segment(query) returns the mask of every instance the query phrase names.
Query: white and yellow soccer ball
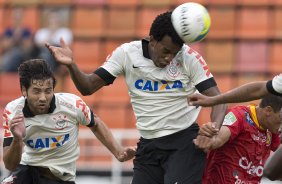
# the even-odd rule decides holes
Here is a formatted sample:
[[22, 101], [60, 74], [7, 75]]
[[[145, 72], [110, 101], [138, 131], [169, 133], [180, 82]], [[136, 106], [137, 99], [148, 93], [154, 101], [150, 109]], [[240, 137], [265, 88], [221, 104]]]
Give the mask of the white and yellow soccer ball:
[[191, 43], [199, 41], [204, 39], [208, 33], [210, 28], [211, 22], [210, 16], [206, 8], [200, 4], [191, 2], [189, 2], [180, 5], [173, 10], [171, 18], [173, 26], [178, 34], [182, 39], [183, 41], [187, 43]]

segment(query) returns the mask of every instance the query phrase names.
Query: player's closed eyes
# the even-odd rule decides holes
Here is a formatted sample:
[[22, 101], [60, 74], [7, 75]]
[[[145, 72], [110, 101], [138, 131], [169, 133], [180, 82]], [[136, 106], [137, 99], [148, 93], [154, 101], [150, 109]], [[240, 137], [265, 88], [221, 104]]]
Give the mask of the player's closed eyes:
[[[42, 93], [42, 91], [43, 90], [35, 89], [31, 92], [33, 92], [33, 94], [38, 94]], [[45, 94], [50, 94], [54, 91], [50, 88], [49, 90], [49, 88], [47, 89], [44, 91], [43, 91]]]

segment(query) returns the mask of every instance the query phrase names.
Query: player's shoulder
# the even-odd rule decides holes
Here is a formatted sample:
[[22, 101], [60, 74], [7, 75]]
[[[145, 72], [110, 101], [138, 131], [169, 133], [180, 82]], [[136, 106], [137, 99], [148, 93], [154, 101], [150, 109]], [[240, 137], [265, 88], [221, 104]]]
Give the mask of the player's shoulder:
[[228, 109], [224, 120], [225, 124], [230, 125], [231, 125], [236, 122], [245, 122], [241, 120], [245, 119], [246, 112], [248, 112], [248, 107], [246, 106], [240, 105], [236, 105], [238, 106], [233, 106], [229, 108]]
[[137, 41], [126, 42], [128, 43], [124, 43], [119, 47], [122, 48], [125, 52], [129, 52], [129, 53], [135, 50], [141, 50], [142, 48], [142, 41], [140, 40], [135, 40]]
[[202, 60], [203, 63], [204, 61], [201, 54], [196, 50], [186, 44], [184, 44], [178, 54], [177, 57], [178, 60], [182, 60], [184, 62], [189, 63], [198, 62], [200, 60]]
[[83, 101], [83, 99], [75, 94], [69, 93], [55, 93], [56, 105], [56, 109], [58, 109], [58, 111], [63, 111], [76, 114], [76, 116], [85, 115], [84, 113], [89, 110], [89, 106]]
[[235, 105], [237, 106], [233, 106], [229, 108], [230, 110], [239, 111], [246, 111], [250, 108], [248, 106], [244, 105]]
[[76, 102], [78, 100], [82, 100], [81, 97], [78, 96], [78, 95], [71, 93], [56, 93], [54, 94], [56, 99], [56, 100], [61, 101], [65, 101], [70, 103], [72, 102]]
[[184, 44], [181, 49], [180, 51], [182, 54], [183, 55], [188, 55], [192, 57], [197, 57], [195, 56], [200, 55], [199, 52], [188, 45], [186, 44]]
[[244, 105], [235, 105], [237, 106], [233, 106], [228, 109], [228, 112], [232, 112], [237, 116], [243, 116], [247, 113], [249, 113], [249, 107]]
[[4, 114], [8, 117], [11, 118], [15, 115], [21, 112], [24, 107], [25, 103], [25, 99], [24, 97], [20, 97], [10, 102], [6, 105], [4, 110], [3, 113]]
[[25, 99], [22, 95], [22, 97], [20, 97], [11, 101], [8, 103], [7, 102], [6, 109], [12, 110], [16, 110], [15, 109], [19, 108], [20, 105], [23, 109], [25, 103]]

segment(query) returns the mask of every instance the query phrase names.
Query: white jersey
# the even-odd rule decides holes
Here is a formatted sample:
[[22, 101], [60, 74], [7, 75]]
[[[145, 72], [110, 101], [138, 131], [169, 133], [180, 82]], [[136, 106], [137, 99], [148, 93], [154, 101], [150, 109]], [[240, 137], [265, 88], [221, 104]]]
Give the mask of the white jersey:
[[21, 160], [21, 164], [25, 165], [45, 167], [50, 169], [54, 175], [63, 180], [68, 181], [75, 181], [76, 167], [75, 163], [79, 156], [79, 147], [78, 140], [79, 124], [90, 126], [94, 126], [94, 120], [93, 115], [89, 108], [81, 99], [81, 98], [75, 95], [66, 93], [56, 93], [54, 96], [50, 105], [49, 113], [35, 116], [31, 113], [27, 105], [24, 97], [21, 97], [7, 104], [3, 114], [4, 134], [4, 146], [8, 146], [11, 142], [13, 136], [8, 127], [11, 120], [17, 113], [24, 112], [24, 121], [26, 129], [26, 135], [23, 140], [25, 144]]
[[[148, 139], [165, 136], [185, 129], [195, 122], [199, 113], [200, 109], [193, 106], [189, 106], [187, 102], [187, 96], [194, 93], [197, 89], [202, 91], [216, 85], [205, 61], [198, 53], [185, 44], [180, 51], [167, 67], [161, 68], [155, 66], [153, 62], [149, 57], [148, 50], [148, 41], [143, 40], [141, 41], [136, 41], [124, 44], [117, 48], [108, 58], [102, 67], [102, 71], [109, 75], [116, 77], [120, 75], [124, 75], [137, 121], [137, 128], [140, 132], [141, 136]], [[105, 80], [105, 73], [101, 74], [101, 68], [94, 72]]]
[[268, 91], [274, 94], [282, 95], [282, 74], [276, 76], [272, 79], [274, 80], [268, 81], [267, 86]]

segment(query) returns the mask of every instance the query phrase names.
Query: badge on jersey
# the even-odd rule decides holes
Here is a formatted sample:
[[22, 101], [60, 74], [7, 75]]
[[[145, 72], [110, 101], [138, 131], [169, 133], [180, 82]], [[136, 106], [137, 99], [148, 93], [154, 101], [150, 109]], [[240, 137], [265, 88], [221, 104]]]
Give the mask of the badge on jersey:
[[223, 125], [231, 125], [237, 121], [237, 119], [233, 112], [229, 112], [225, 117], [223, 123]]
[[170, 62], [170, 64], [167, 70], [168, 75], [174, 78], [175, 78], [180, 75], [180, 69], [179, 71], [180, 64], [177, 62], [172, 62], [174, 61]]

